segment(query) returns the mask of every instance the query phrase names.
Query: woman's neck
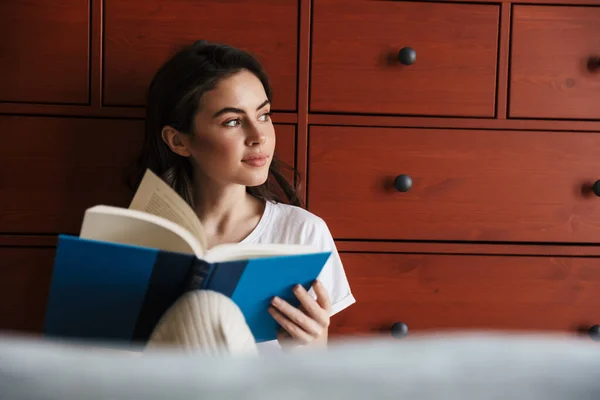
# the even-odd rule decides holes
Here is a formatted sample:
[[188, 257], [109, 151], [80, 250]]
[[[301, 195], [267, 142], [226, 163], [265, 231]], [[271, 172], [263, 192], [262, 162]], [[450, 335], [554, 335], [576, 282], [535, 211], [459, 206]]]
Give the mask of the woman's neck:
[[202, 188], [195, 193], [195, 211], [203, 226], [207, 235], [209, 248], [222, 243], [236, 243], [242, 240], [252, 232], [260, 220], [263, 212], [265, 203], [247, 193], [245, 186], [232, 184], [224, 185], [216, 185], [209, 182], [195, 182], [195, 187]]

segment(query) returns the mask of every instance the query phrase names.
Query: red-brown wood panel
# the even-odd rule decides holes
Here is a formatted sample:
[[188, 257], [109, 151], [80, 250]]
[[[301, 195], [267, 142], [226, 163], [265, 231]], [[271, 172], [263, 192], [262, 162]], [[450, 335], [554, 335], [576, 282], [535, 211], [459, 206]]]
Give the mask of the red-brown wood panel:
[[244, 0], [179, 0], [166, 2], [158, 0], [105, 0], [104, 91], [104, 104], [136, 106], [144, 104], [146, 89], [155, 72], [166, 59], [180, 47], [201, 39], [233, 45], [252, 52], [262, 62], [270, 77], [274, 94], [274, 110], [296, 110], [296, 92], [298, 25], [298, 0], [262, 0], [258, 1]]
[[[504, 255], [541, 256], [561, 256], [600, 257], [600, 244], [593, 245], [585, 244], [560, 244], [526, 243], [513, 243], [509, 244], [497, 243], [450, 242], [381, 241], [353, 240], [349, 241], [339, 240], [336, 244], [338, 251], [349, 252], [408, 253], [458, 254]], [[28, 243], [41, 243], [43, 239], [28, 235]], [[3, 242], [0, 236], [0, 245]], [[23, 243], [22, 239], [18, 244]]]
[[[510, 80], [510, 118], [600, 119], [600, 7], [538, 6], [516, 5], [513, 10], [513, 23]], [[590, 69], [588, 65], [590, 61], [595, 62], [596, 66]]]
[[143, 121], [82, 118], [0, 116], [0, 130], [3, 134], [0, 150], [0, 232], [42, 232], [51, 233], [78, 232], [85, 208], [98, 204], [127, 206], [131, 195], [124, 181], [126, 170], [134, 161], [141, 147], [143, 134]]
[[[0, 116], [0, 131], [4, 135], [0, 149], [0, 232], [23, 233], [78, 233], [85, 209], [96, 204], [128, 206], [132, 194], [125, 183], [126, 173], [140, 151], [143, 137], [143, 120], [123, 120], [71, 118]], [[276, 149], [284, 162], [294, 165], [295, 125], [276, 125], [278, 142]]]
[[[308, 208], [328, 222], [334, 236], [339, 239], [427, 240], [586, 243], [600, 243], [600, 199], [592, 190], [592, 186], [600, 177], [600, 135], [596, 133], [456, 130], [312, 126], [309, 133]], [[412, 187], [406, 192], [395, 190], [394, 179], [404, 173], [412, 179]]]
[[600, 120], [548, 120], [518, 119], [458, 118], [413, 117], [407, 116], [373, 116], [345, 114], [313, 114], [309, 115], [309, 125], [366, 126], [393, 126], [428, 128], [488, 129], [525, 130], [582, 131], [600, 131]]
[[442, 330], [491, 330], [552, 331], [575, 334], [600, 322], [600, 258], [570, 257], [407, 254], [360, 253], [341, 253], [348, 279], [357, 302], [332, 319], [332, 336], [361, 334], [389, 335], [393, 323], [400, 322], [408, 326], [409, 333]]
[[[493, 117], [495, 107], [497, 55], [499, 20], [499, 6], [426, 2], [343, 0], [315, 0], [313, 21], [310, 110], [317, 112], [346, 112], [351, 113]], [[404, 48], [413, 48], [417, 57], [412, 65], [404, 65], [398, 59], [398, 52]]]
[[275, 150], [276, 154], [280, 160], [293, 167], [295, 162], [295, 138], [296, 132], [295, 125], [275, 125], [276, 137], [276, 148]]
[[6, 330], [28, 332], [41, 332], [43, 328], [46, 303], [49, 289], [55, 252], [55, 247], [0, 247], [0, 331]]
[[6, 0], [0, 2], [0, 102], [69, 103], [83, 104], [88, 102], [89, 88], [89, 0]]

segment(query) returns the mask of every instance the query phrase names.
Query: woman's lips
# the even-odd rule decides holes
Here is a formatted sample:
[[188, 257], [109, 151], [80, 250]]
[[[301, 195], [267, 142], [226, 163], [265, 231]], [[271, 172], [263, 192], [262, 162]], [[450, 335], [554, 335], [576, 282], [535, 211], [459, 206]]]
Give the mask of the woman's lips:
[[266, 165], [267, 163], [268, 158], [266, 155], [262, 154], [257, 154], [259, 155], [255, 155], [249, 156], [243, 159], [242, 162], [250, 166], [255, 167], [261, 167]]

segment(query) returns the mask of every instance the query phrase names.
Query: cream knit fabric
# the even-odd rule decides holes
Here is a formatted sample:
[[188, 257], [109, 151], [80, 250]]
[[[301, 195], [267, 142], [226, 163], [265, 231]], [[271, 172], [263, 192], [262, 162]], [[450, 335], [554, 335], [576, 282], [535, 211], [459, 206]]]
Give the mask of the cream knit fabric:
[[165, 313], [155, 328], [147, 344], [147, 349], [171, 346], [186, 350], [200, 351], [205, 354], [212, 355], [243, 354], [257, 354], [257, 347], [253, 336], [239, 308], [231, 299], [217, 292], [201, 290], [203, 291], [192, 291], [185, 294]]

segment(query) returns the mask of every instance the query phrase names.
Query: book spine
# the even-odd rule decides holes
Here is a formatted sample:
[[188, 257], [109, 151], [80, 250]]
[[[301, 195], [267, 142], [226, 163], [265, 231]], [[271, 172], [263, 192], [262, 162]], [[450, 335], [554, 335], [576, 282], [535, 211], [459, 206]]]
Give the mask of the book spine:
[[204, 289], [206, 287], [212, 267], [212, 265], [203, 260], [196, 259], [193, 263], [185, 290], [185, 291], [198, 290]]

